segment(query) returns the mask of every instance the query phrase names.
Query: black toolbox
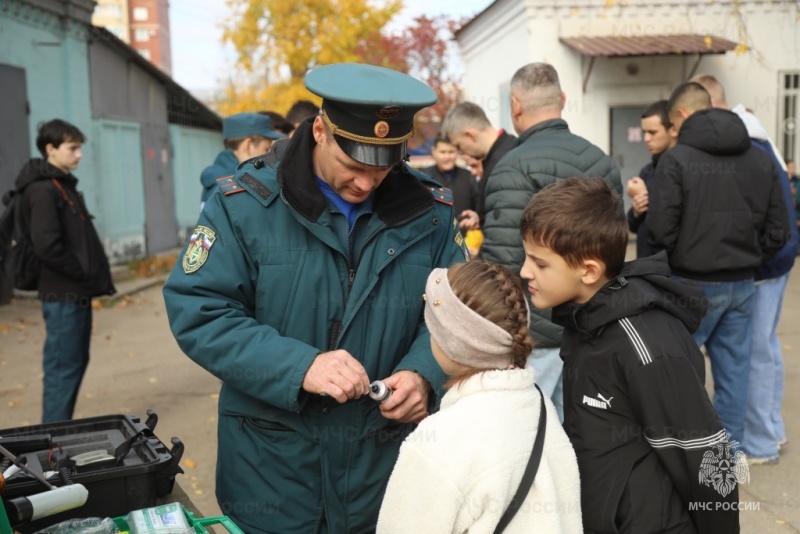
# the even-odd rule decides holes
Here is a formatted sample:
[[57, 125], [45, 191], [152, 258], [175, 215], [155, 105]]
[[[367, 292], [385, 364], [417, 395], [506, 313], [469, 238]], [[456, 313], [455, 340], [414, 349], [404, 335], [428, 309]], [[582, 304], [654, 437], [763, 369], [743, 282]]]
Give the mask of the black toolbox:
[[[0, 430], [0, 444], [16, 456], [25, 458], [28, 467], [40, 474], [50, 471], [58, 471], [58, 466], [67, 468], [48, 477], [48, 482], [59, 487], [65, 484], [64, 477], [85, 486], [89, 494], [86, 504], [81, 507], [38, 520], [18, 529], [22, 532], [32, 532], [71, 518], [82, 517], [114, 517], [124, 515], [131, 511], [156, 505], [156, 499], [171, 493], [176, 475], [183, 472], [179, 465], [184, 449], [182, 442], [176, 437], [171, 438], [171, 448], [167, 448], [153, 433], [159, 417], [153, 411], [147, 410], [148, 418], [143, 424], [137, 416], [112, 415]], [[2, 495], [3, 502], [16, 497], [33, 495], [47, 490], [44, 484], [27, 473], [21, 472], [6, 480], [6, 487]], [[0, 457], [0, 473], [11, 464], [7, 459]]]

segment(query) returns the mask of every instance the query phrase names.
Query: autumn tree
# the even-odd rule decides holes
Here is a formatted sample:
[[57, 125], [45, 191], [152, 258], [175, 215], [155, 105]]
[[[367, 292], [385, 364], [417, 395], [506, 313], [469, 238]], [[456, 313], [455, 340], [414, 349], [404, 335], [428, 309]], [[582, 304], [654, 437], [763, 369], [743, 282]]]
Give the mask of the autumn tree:
[[407, 68], [407, 72], [427, 83], [436, 91], [438, 98], [437, 104], [423, 111], [421, 117], [436, 122], [441, 120], [449, 108], [461, 100], [460, 72], [453, 68], [452, 61], [459, 53], [451, 44], [455, 33], [468, 19], [452, 19], [443, 15], [432, 17], [423, 15], [414, 19], [413, 23], [395, 38], [394, 44], [404, 52]]
[[443, 15], [434, 17], [422, 15], [414, 19], [411, 25], [394, 34], [380, 36], [378, 40], [372, 43], [365, 58], [370, 62], [381, 57], [387, 62], [384, 66], [401, 70], [427, 83], [436, 91], [438, 99], [436, 104], [421, 111], [415, 119], [417, 134], [409, 143], [409, 150], [425, 152], [429, 150], [433, 137], [438, 131], [439, 124], [449, 108], [460, 101], [462, 97], [460, 78], [461, 73], [451, 64], [458, 57], [458, 51], [452, 43], [455, 32], [469, 19], [456, 20]]
[[[224, 25], [223, 41], [232, 45], [237, 54], [236, 76], [229, 81], [225, 89], [226, 97], [220, 104], [220, 111], [224, 114], [265, 109], [286, 112], [293, 102], [301, 98], [320, 103], [320, 99], [305, 89], [303, 79], [308, 70], [316, 66], [342, 62], [364, 62], [363, 57], [370, 43], [380, 43], [380, 32], [386, 24], [402, 7], [401, 0], [387, 0], [379, 7], [368, 0], [225, 0], [232, 13]], [[381, 65], [386, 58], [375, 58]], [[389, 58], [389, 67], [397, 66]]]

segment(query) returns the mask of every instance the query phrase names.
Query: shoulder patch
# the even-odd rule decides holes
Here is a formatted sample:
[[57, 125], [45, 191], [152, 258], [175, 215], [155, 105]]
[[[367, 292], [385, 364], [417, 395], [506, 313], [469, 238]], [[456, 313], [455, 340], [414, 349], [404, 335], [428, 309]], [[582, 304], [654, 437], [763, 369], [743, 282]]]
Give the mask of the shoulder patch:
[[182, 261], [182, 266], [185, 273], [190, 274], [200, 269], [206, 261], [211, 248], [216, 240], [216, 232], [207, 226], [200, 225], [196, 227], [191, 237]]
[[427, 186], [432, 193], [435, 201], [451, 206], [453, 205], [453, 199], [452, 192], [449, 188], [433, 186]]
[[217, 180], [218, 185], [223, 194], [227, 196], [244, 191], [245, 189], [235, 182], [232, 175], [230, 176], [223, 177]]
[[241, 183], [249, 187], [252, 191], [265, 200], [272, 195], [272, 191], [264, 184], [246, 172], [240, 179]]

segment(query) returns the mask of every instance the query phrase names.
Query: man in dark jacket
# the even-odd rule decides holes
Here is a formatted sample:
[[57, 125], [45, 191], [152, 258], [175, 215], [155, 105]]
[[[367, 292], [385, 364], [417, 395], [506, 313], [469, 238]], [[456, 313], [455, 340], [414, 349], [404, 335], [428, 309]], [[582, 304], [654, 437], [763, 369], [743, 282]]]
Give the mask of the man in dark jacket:
[[745, 125], [737, 115], [727, 110], [712, 108], [709, 93], [698, 83], [688, 82], [676, 87], [670, 99], [670, 118], [678, 131], [678, 144], [663, 155], [656, 170], [655, 185], [650, 192], [648, 227], [655, 243], [665, 248], [673, 275], [696, 281], [702, 286], [709, 301], [709, 309], [694, 337], [698, 345], [705, 345], [710, 358], [715, 390], [714, 404], [723, 424], [735, 441], [741, 443], [743, 439], [751, 356], [752, 332], [750, 323], [754, 299], [754, 275], [757, 268], [781, 249], [790, 235], [789, 221], [778, 175], [768, 155], [752, 145]]
[[481, 229], [485, 220], [485, 203], [487, 182], [492, 171], [505, 154], [517, 145], [517, 138], [501, 129], [496, 129], [492, 127], [482, 108], [476, 104], [469, 102], [462, 102], [451, 108], [446, 115], [441, 126], [441, 133], [462, 153], [482, 162], [482, 176], [478, 183], [478, 206], [475, 211], [462, 216], [460, 226], [463, 231]]
[[[614, 192], [622, 193], [620, 172], [615, 163], [599, 148], [581, 137], [570, 132], [567, 123], [560, 117], [567, 98], [561, 89], [557, 71], [550, 64], [534, 63], [519, 69], [511, 79], [511, 110], [514, 127], [519, 135], [519, 145], [505, 155], [488, 178], [485, 208], [484, 241], [481, 251], [482, 258], [502, 264], [513, 272], [519, 272], [524, 260], [521, 237], [518, 230], [523, 210], [533, 195], [550, 183], [575, 176], [604, 178]], [[562, 364], [559, 354], [562, 330], [550, 320], [550, 310], [531, 310], [531, 329], [536, 345], [530, 362], [536, 370], [538, 383], [545, 394], [550, 395], [559, 413], [563, 418], [561, 375]]]
[[641, 119], [641, 126], [644, 133], [645, 144], [652, 157], [651, 161], [641, 169], [639, 176], [631, 179], [627, 186], [627, 195], [631, 197], [632, 205], [627, 214], [627, 218], [630, 230], [637, 234], [636, 245], [637, 257], [644, 257], [652, 255], [661, 250], [650, 243], [650, 234], [646, 224], [646, 219], [649, 202], [648, 188], [652, 187], [652, 182], [656, 166], [662, 153], [674, 146], [676, 139], [669, 118], [668, 101], [660, 100], [649, 106], [643, 113]]
[[520, 226], [526, 258], [520, 275], [526, 280], [533, 304], [541, 309], [553, 307], [553, 319], [564, 328], [561, 352], [564, 359], [564, 428], [575, 450], [581, 476], [581, 503], [585, 533], [625, 533], [735, 534], [739, 532], [738, 484], [749, 481], [749, 469], [743, 453], [734, 451], [716, 414], [704, 386], [705, 362], [690, 333], [698, 327], [707, 306], [702, 290], [692, 284], [671, 278], [664, 252], [624, 264], [629, 232], [620, 200], [600, 178], [573, 178], [553, 183], [534, 196], [524, 212]]
[[86, 138], [76, 126], [57, 119], [41, 125], [35, 144], [45, 159], [33, 159], [24, 166], [16, 181], [23, 223], [29, 230], [33, 250], [41, 264], [38, 289], [46, 330], [43, 364], [43, 423], [71, 419], [81, 382], [88, 364], [92, 323], [91, 298], [115, 293], [107, 258], [82, 196], [76, 189], [78, 180], [69, 172], [76, 169], [82, 156], [81, 146]]
[[[755, 292], [751, 327], [753, 334], [744, 439], [741, 445], [747, 454], [750, 465], [778, 463], [780, 448], [787, 442], [781, 411], [784, 377], [781, 344], [777, 335], [777, 329], [781, 314], [784, 292], [797, 255], [799, 238], [796, 223], [796, 216], [788, 173], [765, 129], [756, 116], [746, 110], [740, 103], [731, 110], [743, 120], [752, 144], [769, 155], [779, 176], [791, 229], [789, 238], [781, 250], [755, 270]], [[703, 86], [709, 93], [713, 108], [729, 109], [723, 85], [711, 74], [699, 74], [692, 79]], [[759, 176], [753, 176], [754, 180], [764, 179]]]
[[[321, 113], [300, 125], [279, 156], [275, 151], [244, 164], [231, 179], [220, 184], [201, 214], [199, 224], [163, 290], [171, 328], [183, 352], [223, 381], [219, 401], [217, 479], [216, 490], [221, 509], [249, 533], [361, 533], [374, 531], [383, 494], [403, 440], [432, 407], [446, 377], [431, 353], [430, 337], [422, 316], [424, 285], [430, 271], [468, 258], [454, 215], [451, 196], [433, 180], [403, 163], [416, 111], [437, 101], [434, 89], [404, 74], [378, 67], [346, 63], [313, 68], [305, 77], [307, 89], [323, 97]], [[382, 380], [392, 396], [380, 405], [366, 395], [373, 380]]]

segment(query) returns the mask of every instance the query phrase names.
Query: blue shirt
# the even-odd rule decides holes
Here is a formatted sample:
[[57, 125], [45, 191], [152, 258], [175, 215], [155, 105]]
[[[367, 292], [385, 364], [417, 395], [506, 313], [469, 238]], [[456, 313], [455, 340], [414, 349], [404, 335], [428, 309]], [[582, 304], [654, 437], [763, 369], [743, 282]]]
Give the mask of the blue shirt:
[[359, 205], [345, 200], [340, 196], [323, 180], [315, 176], [315, 178], [322, 192], [328, 200], [329, 200], [344, 214], [348, 221], [348, 226], [351, 231], [357, 218]]

